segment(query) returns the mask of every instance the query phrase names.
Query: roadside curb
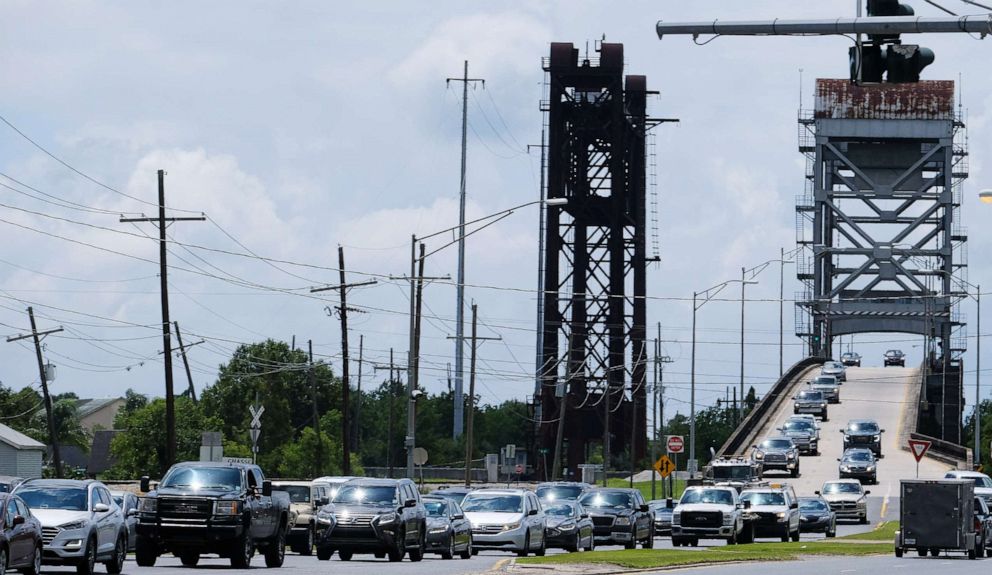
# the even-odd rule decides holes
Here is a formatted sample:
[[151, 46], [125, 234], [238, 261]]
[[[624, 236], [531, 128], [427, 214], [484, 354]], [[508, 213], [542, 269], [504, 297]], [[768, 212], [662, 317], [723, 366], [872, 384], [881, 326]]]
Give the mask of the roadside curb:
[[[690, 569], [694, 568], [755, 563], [755, 561], [741, 560], [734, 561], [704, 562], [646, 568], [633, 568], [627, 569], [615, 566], [612, 570], [595, 570], [595, 564], [570, 564], [577, 569], [569, 570], [559, 570], [560, 565], [517, 565], [514, 560], [512, 564], [518, 572], [533, 570], [553, 571], [559, 573], [573, 573], [577, 575], [621, 575]], [[775, 559], [770, 561], [794, 561], [802, 559]], [[588, 568], [584, 571], [583, 567]]]

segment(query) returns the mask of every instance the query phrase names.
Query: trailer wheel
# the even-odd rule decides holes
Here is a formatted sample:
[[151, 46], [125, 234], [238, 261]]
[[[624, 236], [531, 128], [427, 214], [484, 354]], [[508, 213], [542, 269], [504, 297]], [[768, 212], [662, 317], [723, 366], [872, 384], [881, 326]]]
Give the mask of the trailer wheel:
[[903, 556], [903, 552], [902, 548], [898, 547], [895, 547], [895, 556], [896, 558], [900, 558]]
[[926, 557], [928, 552], [927, 548], [925, 548], [921, 547], [916, 549], [918, 556], [922, 557]]
[[968, 560], [972, 560], [976, 559], [976, 553], [975, 549], [969, 549], [968, 552]]

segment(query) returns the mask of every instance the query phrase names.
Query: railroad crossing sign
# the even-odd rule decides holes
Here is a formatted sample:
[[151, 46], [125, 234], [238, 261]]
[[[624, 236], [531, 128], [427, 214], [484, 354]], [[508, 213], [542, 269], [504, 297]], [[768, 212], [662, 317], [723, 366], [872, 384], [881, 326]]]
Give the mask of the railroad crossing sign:
[[918, 464], [920, 462], [925, 454], [931, 446], [931, 441], [910, 439], [908, 442], [910, 449]]
[[667, 455], [662, 455], [655, 463], [653, 467], [663, 478], [668, 477], [675, 469], [675, 465]]
[[667, 436], [667, 449], [668, 453], [672, 454], [681, 453], [684, 451], [684, 440], [683, 436], [671, 435], [673, 436]]
[[249, 405], [249, 411], [252, 415], [251, 428], [261, 428], [260, 418], [265, 410], [263, 405], [254, 406], [256, 405]]

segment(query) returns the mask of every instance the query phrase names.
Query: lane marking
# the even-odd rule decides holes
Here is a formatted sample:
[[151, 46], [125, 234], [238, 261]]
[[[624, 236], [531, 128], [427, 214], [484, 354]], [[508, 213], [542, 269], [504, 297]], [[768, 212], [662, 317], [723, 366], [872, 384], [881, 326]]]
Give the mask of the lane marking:
[[890, 481], [887, 485], [887, 491], [882, 504], [880, 515], [880, 524], [882, 523], [886, 516], [887, 511], [890, 499], [892, 488], [892, 484]]

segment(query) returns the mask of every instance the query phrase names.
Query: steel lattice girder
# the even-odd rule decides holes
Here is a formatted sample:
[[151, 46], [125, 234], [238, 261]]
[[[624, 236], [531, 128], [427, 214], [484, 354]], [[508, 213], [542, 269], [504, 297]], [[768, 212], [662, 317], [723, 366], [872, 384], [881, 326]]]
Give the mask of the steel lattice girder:
[[553, 451], [563, 400], [568, 402], [564, 436], [569, 468], [585, 462], [589, 444], [602, 439], [606, 405], [610, 407], [611, 453], [614, 457], [629, 448], [637, 459], [644, 456], [646, 445], [646, 376], [645, 166], [646, 85], [643, 76], [628, 76], [624, 85], [622, 44], [601, 45], [599, 62], [581, 61], [573, 44], [554, 43], [545, 68], [549, 76], [547, 198], [568, 198], [567, 206], [548, 206], [544, 262], [545, 292], [541, 383], [536, 395], [541, 403], [540, 444]]
[[873, 332], [899, 332], [921, 334], [948, 343], [953, 324], [951, 309], [956, 299], [951, 282], [956, 269], [954, 243], [965, 239], [953, 233], [956, 202], [953, 186], [965, 175], [956, 172], [954, 137], [957, 126], [953, 111], [953, 82], [922, 82], [918, 85], [886, 85], [851, 87], [847, 81], [818, 80], [815, 119], [815, 159], [813, 173], [813, 300], [805, 303], [813, 317], [813, 353], [830, 354], [830, 340], [837, 335]]

